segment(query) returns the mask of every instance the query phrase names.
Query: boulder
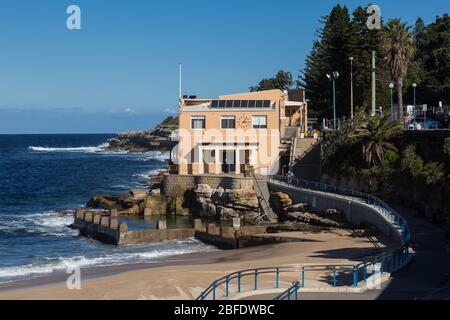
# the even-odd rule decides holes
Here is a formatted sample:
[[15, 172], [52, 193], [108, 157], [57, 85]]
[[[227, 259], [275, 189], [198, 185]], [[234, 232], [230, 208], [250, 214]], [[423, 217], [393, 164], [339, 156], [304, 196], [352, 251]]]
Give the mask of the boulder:
[[142, 211], [147, 213], [147, 215], [164, 215], [167, 213], [167, 209], [168, 205], [165, 197], [158, 195], [150, 195], [145, 198], [145, 199]]
[[298, 203], [300, 204], [296, 204], [286, 207], [285, 210], [287, 212], [307, 212], [311, 209], [310, 208], [309, 204], [305, 203]]
[[194, 190], [195, 194], [199, 197], [207, 198], [211, 198], [212, 195], [214, 191], [209, 185], [205, 184], [198, 184]]
[[218, 206], [216, 212], [217, 212], [216, 217], [218, 219], [224, 220], [227, 219], [238, 218], [239, 216], [239, 215], [236, 211], [231, 208], [227, 208], [222, 206]]
[[138, 200], [144, 200], [148, 193], [148, 191], [136, 189], [131, 189], [129, 192], [130, 195], [133, 199]]
[[285, 212], [287, 207], [291, 206], [293, 202], [289, 195], [281, 192], [275, 192], [277, 193], [272, 193], [270, 197], [270, 202], [276, 213], [281, 214]]
[[154, 196], [161, 195], [161, 189], [158, 188], [158, 189], [151, 190], [150, 194]]
[[117, 197], [111, 197], [103, 195], [98, 195], [100, 196], [95, 196], [91, 198], [87, 204], [87, 207], [97, 209], [122, 209], [122, 208], [119, 202], [119, 198]]

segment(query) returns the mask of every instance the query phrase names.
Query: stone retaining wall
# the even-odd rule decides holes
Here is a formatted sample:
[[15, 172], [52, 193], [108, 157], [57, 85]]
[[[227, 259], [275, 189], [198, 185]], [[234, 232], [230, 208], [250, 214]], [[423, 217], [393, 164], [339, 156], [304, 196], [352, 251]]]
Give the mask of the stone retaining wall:
[[382, 233], [385, 236], [399, 246], [403, 245], [401, 233], [379, 212], [371, 206], [357, 201], [353, 201], [332, 193], [328, 194], [311, 190], [301, 189], [298, 188], [271, 182], [269, 182], [269, 188], [273, 191], [287, 193], [295, 203], [307, 203], [319, 210], [325, 210], [331, 208], [337, 209], [345, 213], [347, 221], [352, 225], [359, 226], [365, 223], [370, 223], [379, 229]]
[[218, 175], [173, 175], [165, 174], [163, 182], [163, 192], [165, 196], [176, 197], [183, 197], [185, 192], [193, 188], [199, 184], [206, 184], [215, 189], [222, 187], [225, 189], [248, 189], [253, 188], [253, 178], [249, 177], [235, 176], [237, 177]]

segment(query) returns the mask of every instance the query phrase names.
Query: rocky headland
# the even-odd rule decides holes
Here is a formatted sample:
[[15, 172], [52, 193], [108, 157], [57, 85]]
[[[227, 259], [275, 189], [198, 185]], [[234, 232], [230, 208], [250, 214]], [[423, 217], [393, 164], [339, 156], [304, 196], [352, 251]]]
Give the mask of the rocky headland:
[[103, 150], [110, 151], [144, 152], [155, 151], [171, 151], [174, 146], [174, 143], [171, 138], [172, 138], [178, 128], [178, 118], [168, 117], [153, 129], [144, 131], [128, 132], [124, 132], [109, 140], [108, 141], [108, 145]]

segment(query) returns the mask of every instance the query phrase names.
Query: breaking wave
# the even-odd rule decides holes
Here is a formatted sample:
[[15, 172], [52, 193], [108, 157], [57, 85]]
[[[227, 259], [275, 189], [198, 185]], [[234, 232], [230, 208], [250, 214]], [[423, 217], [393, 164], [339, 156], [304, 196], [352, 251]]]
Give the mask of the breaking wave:
[[[94, 257], [81, 256], [48, 258], [39, 263], [17, 266], [0, 268], [0, 283], [5, 283], [15, 281], [22, 279], [30, 279], [45, 275], [48, 275], [57, 272], [65, 272], [69, 267], [90, 268], [142, 263], [150, 263], [159, 258], [197, 252], [217, 251], [217, 249], [206, 245], [195, 239], [189, 239], [182, 241], [174, 241], [158, 244], [135, 246], [116, 250], [120, 252], [109, 254], [101, 254]], [[135, 250], [135, 252], [127, 252], [124, 250]]]
[[69, 147], [61, 148], [51, 147], [31, 146], [30, 145], [29, 150], [37, 152], [76, 152], [89, 153], [104, 152], [104, 148], [108, 147], [109, 143], [105, 143], [98, 146], [82, 147]]

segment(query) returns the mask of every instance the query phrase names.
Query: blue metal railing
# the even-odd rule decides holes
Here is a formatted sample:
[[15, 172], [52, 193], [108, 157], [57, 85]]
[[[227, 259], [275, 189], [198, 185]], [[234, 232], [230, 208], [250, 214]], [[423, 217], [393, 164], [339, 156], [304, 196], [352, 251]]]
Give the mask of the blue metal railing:
[[[284, 292], [279, 295], [272, 300], [289, 300], [287, 301], [294, 300], [298, 300], [298, 293], [300, 288], [300, 284], [297, 280], [297, 282], [294, 282], [293, 285]], [[294, 299], [291, 298], [293, 297]]]
[[386, 203], [382, 200], [369, 194], [345, 188], [338, 187], [335, 185], [331, 185], [318, 182], [309, 181], [301, 179], [282, 176], [272, 176], [268, 178], [270, 182], [283, 183], [289, 186], [316, 191], [322, 192], [326, 194], [334, 194], [343, 196], [353, 201], [367, 204], [371, 206], [379, 212], [388, 222], [401, 230], [402, 240], [403, 244], [404, 244], [410, 241], [410, 235], [406, 220]]
[[[275, 289], [279, 289], [280, 275], [282, 274], [295, 272], [300, 274], [301, 280], [298, 282], [297, 293], [300, 288], [305, 288], [306, 278], [308, 272], [322, 270], [329, 272], [332, 274], [328, 283], [334, 287], [343, 286], [358, 288], [360, 283], [366, 284], [369, 277], [376, 272], [382, 274], [386, 272], [391, 273], [397, 271], [409, 260], [410, 234], [406, 220], [382, 200], [368, 194], [348, 189], [316, 182], [308, 181], [300, 179], [277, 176], [269, 177], [269, 181], [285, 183], [290, 186], [339, 195], [347, 197], [353, 201], [364, 203], [371, 206], [381, 213], [388, 223], [392, 224], [402, 236], [402, 246], [398, 249], [375, 256], [369, 257], [364, 261], [355, 265], [303, 265], [253, 269], [249, 269], [235, 272], [216, 280], [206, 289], [201, 293], [197, 300], [204, 300], [211, 296], [212, 300], [216, 300], [218, 289], [225, 284], [225, 297], [229, 297], [230, 293], [230, 282], [236, 279], [237, 285], [237, 294], [240, 294], [242, 290], [242, 279], [250, 277], [253, 277], [254, 284], [252, 289], [257, 291], [260, 287], [259, 276], [266, 274], [274, 274], [275, 278]], [[283, 293], [285, 294], [289, 291], [292, 295], [293, 286]], [[277, 297], [283, 297], [283, 294]]]

